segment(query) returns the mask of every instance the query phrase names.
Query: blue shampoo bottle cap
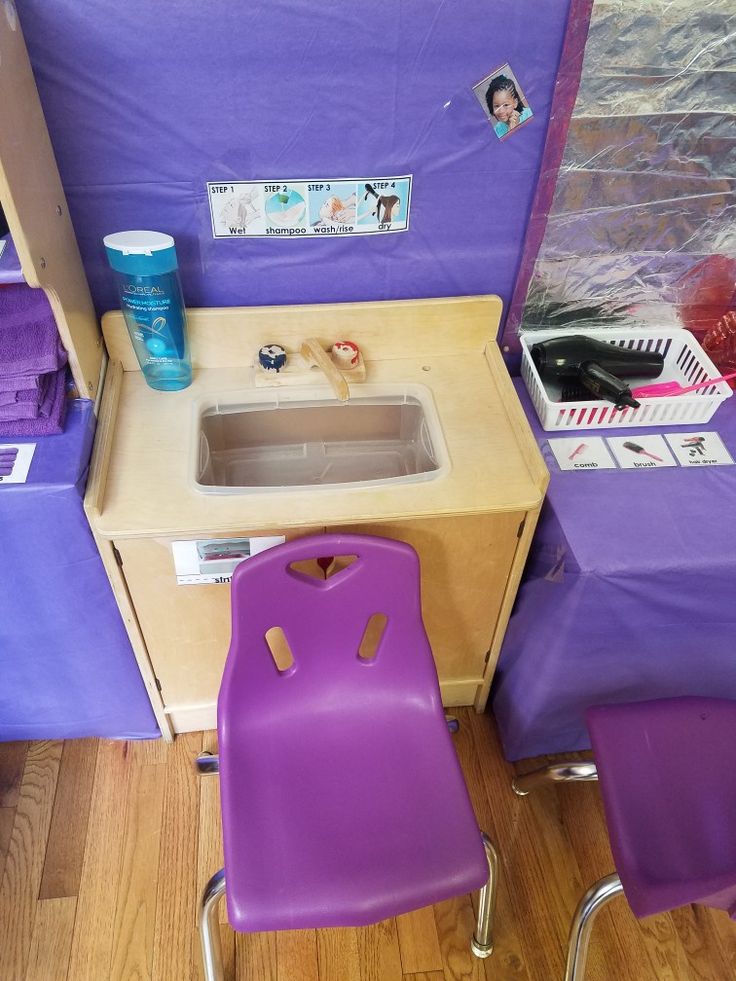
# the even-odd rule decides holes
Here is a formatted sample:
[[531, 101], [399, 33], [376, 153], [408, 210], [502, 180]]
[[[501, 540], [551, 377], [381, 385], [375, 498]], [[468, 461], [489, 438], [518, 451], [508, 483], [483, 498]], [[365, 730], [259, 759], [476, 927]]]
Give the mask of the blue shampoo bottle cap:
[[140, 230], [131, 230], [106, 235], [103, 240], [109, 262], [114, 271], [135, 276], [153, 276], [176, 271], [178, 267], [174, 240], [172, 236], [161, 232]]

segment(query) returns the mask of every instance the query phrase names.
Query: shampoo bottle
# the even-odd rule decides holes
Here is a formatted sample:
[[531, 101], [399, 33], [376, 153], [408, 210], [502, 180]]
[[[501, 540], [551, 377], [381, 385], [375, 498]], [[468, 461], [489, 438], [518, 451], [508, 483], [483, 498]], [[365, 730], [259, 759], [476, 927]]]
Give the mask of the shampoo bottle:
[[109, 262], [114, 272], [122, 310], [135, 352], [148, 385], [157, 390], [172, 391], [184, 389], [191, 384], [192, 376], [186, 325], [186, 317], [181, 288], [174, 240], [170, 235], [152, 231], [125, 231], [104, 236], [104, 243]]

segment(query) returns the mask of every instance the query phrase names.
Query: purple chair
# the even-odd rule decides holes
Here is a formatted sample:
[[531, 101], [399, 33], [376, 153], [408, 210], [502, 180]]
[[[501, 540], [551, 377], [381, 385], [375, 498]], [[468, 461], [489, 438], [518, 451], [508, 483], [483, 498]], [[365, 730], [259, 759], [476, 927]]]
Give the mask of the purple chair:
[[[481, 888], [476, 932], [470, 947], [479, 958], [492, 953], [491, 922], [494, 907], [497, 859], [489, 839], [479, 831], [443, 713], [436, 671], [421, 616], [418, 556], [409, 545], [387, 539], [355, 535], [325, 535], [305, 538], [272, 548], [238, 565], [232, 580], [232, 639], [218, 700], [219, 758], [199, 757], [199, 770], [220, 773], [225, 868], [209, 881], [200, 904], [200, 930], [206, 981], [223, 979], [217, 912], [218, 901], [226, 892], [229, 923], [239, 932], [365, 925]], [[312, 578], [295, 564], [336, 555], [356, 558], [330, 578]], [[375, 633], [384, 626], [376, 646]]]
[[522, 797], [540, 783], [599, 779], [614, 861], [618, 874], [607, 875], [586, 892], [576, 910], [570, 932], [565, 981], [582, 981], [594, 915], [609, 900], [623, 891], [635, 916], [644, 917], [693, 903], [724, 909], [736, 920], [736, 701], [699, 697], [682, 697], [590, 708], [585, 715], [596, 763], [559, 763], [516, 778], [512, 787]]

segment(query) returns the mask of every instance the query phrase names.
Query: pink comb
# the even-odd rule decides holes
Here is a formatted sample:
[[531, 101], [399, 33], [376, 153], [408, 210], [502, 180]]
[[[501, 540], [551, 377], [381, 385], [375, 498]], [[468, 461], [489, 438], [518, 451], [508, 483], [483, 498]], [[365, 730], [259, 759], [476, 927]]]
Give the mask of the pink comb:
[[671, 396], [681, 395], [716, 383], [722, 381], [726, 381], [736, 377], [736, 371], [723, 376], [707, 379], [691, 386], [683, 387], [676, 381], [656, 383], [651, 385], [643, 386], [632, 389], [632, 394], [635, 399], [654, 397]]

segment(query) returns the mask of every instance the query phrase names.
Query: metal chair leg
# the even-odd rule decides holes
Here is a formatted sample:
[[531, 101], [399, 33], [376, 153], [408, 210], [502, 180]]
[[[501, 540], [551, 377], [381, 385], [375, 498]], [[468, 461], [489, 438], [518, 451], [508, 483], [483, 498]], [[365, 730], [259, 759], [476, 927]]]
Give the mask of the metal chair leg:
[[498, 855], [490, 839], [484, 832], [481, 835], [487, 858], [489, 874], [488, 880], [481, 889], [479, 894], [477, 922], [475, 932], [471, 942], [472, 953], [479, 958], [488, 958], [493, 952], [493, 937], [492, 932], [496, 901], [498, 877]]
[[225, 981], [223, 967], [221, 942], [218, 918], [218, 908], [219, 902], [225, 893], [225, 873], [223, 869], [213, 875], [205, 888], [200, 902], [199, 921], [200, 938], [205, 981]]
[[590, 888], [581, 899], [574, 914], [569, 934], [567, 960], [564, 977], [564, 981], [583, 981], [590, 938], [594, 917], [603, 905], [623, 892], [623, 888], [619, 876], [614, 873], [601, 879]]
[[569, 761], [546, 766], [526, 774], [515, 777], [512, 782], [512, 790], [519, 796], [525, 796], [532, 790], [542, 784], [553, 782], [558, 783], [585, 781], [594, 781], [598, 779], [596, 764], [592, 762]]

